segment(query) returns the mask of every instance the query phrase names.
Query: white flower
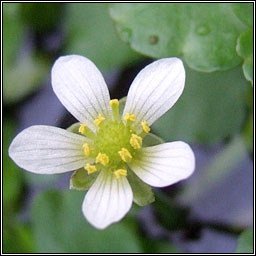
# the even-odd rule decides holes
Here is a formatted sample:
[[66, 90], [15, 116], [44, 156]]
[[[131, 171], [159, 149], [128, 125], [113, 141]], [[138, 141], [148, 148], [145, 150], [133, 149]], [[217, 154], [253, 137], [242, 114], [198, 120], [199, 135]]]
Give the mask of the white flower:
[[51, 174], [68, 172], [84, 167], [88, 174], [98, 172], [98, 176], [86, 195], [82, 207], [83, 214], [89, 222], [97, 228], [102, 229], [124, 217], [131, 207], [133, 199], [133, 194], [126, 177], [127, 173], [127, 165], [144, 182], [154, 187], [163, 187], [173, 184], [190, 176], [194, 170], [195, 166], [194, 154], [189, 146], [185, 143], [180, 141], [162, 144], [150, 147], [142, 147], [142, 140], [150, 131], [150, 125], [172, 107], [183, 91], [185, 80], [185, 71], [181, 60], [177, 58], [166, 58], [158, 60], [147, 66], [137, 75], [130, 88], [123, 114], [122, 120], [119, 120], [119, 102], [115, 99], [110, 101], [109, 91], [101, 74], [95, 65], [87, 58], [75, 55], [59, 57], [52, 69], [52, 83], [53, 89], [59, 99], [69, 112], [81, 122], [79, 130], [81, 136], [59, 128], [47, 126], [33, 126], [26, 129], [15, 137], [9, 148], [9, 154], [16, 164], [28, 171], [41, 174]]

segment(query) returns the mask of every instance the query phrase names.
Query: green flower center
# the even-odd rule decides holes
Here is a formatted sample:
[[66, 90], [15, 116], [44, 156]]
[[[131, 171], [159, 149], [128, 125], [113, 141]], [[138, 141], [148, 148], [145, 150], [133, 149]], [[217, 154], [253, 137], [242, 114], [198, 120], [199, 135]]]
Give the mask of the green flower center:
[[129, 128], [122, 122], [118, 122], [114, 121], [106, 120], [100, 126], [95, 139], [94, 143], [97, 153], [101, 152], [104, 153], [109, 156], [110, 162], [120, 162], [119, 159], [121, 160], [118, 154], [118, 153], [122, 148], [126, 148], [133, 156], [135, 152], [135, 151], [130, 144], [129, 141], [132, 133], [136, 133], [133, 129]]
[[112, 172], [117, 178], [127, 175], [127, 164], [133, 159], [137, 152], [141, 149], [143, 137], [149, 132], [150, 128], [144, 120], [141, 125], [143, 131], [138, 135], [135, 126], [136, 116], [132, 114], [126, 113], [123, 120], [119, 120], [119, 104], [118, 100], [110, 100], [110, 106], [112, 107], [113, 119], [107, 119], [100, 114], [94, 122], [96, 126], [96, 132], [94, 133], [84, 124], [80, 125], [79, 132], [90, 138], [90, 142], [84, 144], [83, 147], [85, 156], [93, 160], [94, 164], [87, 164], [85, 167], [89, 174], [99, 170], [105, 169]]

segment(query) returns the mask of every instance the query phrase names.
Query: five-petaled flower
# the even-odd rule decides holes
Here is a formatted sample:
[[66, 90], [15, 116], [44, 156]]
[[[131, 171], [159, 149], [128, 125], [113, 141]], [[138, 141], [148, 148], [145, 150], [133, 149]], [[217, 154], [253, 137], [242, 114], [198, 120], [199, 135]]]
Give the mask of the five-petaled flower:
[[87, 58], [75, 55], [59, 57], [52, 69], [52, 83], [53, 89], [59, 99], [71, 114], [79, 120], [81, 124], [79, 129], [80, 135], [59, 128], [41, 125], [29, 127], [15, 137], [9, 148], [9, 154], [16, 164], [28, 171], [41, 174], [49, 174], [62, 173], [79, 169], [83, 167], [88, 174], [97, 173], [97, 178], [86, 194], [82, 207], [83, 214], [89, 222], [97, 228], [102, 229], [124, 217], [131, 207], [133, 199], [133, 193], [126, 176], [129, 171], [133, 171], [142, 181], [154, 187], [163, 187], [173, 184], [190, 176], [195, 169], [195, 159], [192, 150], [186, 143], [179, 141], [147, 147], [143, 147], [143, 139], [150, 131], [150, 125], [171, 108], [180, 96], [184, 88], [185, 80], [185, 71], [181, 60], [177, 58], [164, 58], [156, 61], [147, 66], [137, 75], [130, 88], [124, 110], [121, 119], [119, 113], [119, 103], [117, 99], [110, 100], [109, 91], [101, 74], [95, 65]]

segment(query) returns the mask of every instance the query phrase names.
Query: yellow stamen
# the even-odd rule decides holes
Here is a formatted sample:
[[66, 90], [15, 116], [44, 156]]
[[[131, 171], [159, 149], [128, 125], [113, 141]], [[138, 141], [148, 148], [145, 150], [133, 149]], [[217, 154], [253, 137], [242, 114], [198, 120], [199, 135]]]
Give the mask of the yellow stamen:
[[87, 127], [87, 124], [81, 124], [79, 128], [79, 133], [80, 133], [88, 137], [89, 138], [93, 139], [95, 138], [95, 134]]
[[145, 133], [149, 133], [150, 132], [150, 128], [147, 122], [146, 121], [142, 121], [141, 124], [142, 127]]
[[124, 120], [128, 121], [128, 120], [132, 122], [135, 122], [136, 120], [136, 116], [134, 114], [126, 113], [124, 117]]
[[118, 151], [118, 153], [123, 161], [126, 162], [128, 162], [132, 159], [132, 155], [130, 153], [126, 148], [122, 148], [122, 150], [120, 151]]
[[112, 109], [114, 121], [119, 121], [119, 103], [118, 99], [113, 99], [112, 101], [111, 99], [109, 103]]
[[94, 124], [97, 126], [99, 126], [104, 119], [105, 121], [105, 118], [100, 114], [99, 114], [97, 119], [94, 120]]
[[88, 156], [90, 155], [90, 148], [88, 143], [84, 143], [86, 144], [83, 144], [84, 153], [87, 157]]
[[79, 128], [79, 133], [80, 133], [84, 134], [86, 130], [87, 126], [86, 124], [81, 124]]
[[97, 171], [97, 169], [95, 165], [92, 165], [90, 164], [88, 162], [84, 168], [86, 171], [87, 169], [88, 174], [89, 174], [93, 173]]
[[120, 179], [121, 176], [127, 176], [127, 170], [123, 169], [119, 169], [115, 171], [114, 170], [114, 174], [118, 180], [119, 179]]
[[135, 134], [132, 134], [129, 143], [130, 141], [131, 146], [135, 149], [140, 149], [142, 145], [142, 138], [139, 136]]
[[96, 163], [100, 163], [105, 166], [109, 163], [109, 157], [105, 154], [103, 153], [99, 153], [96, 158]]
[[132, 123], [136, 121], [136, 116], [134, 114], [126, 113], [124, 117], [123, 118], [126, 122], [126, 126], [129, 127], [133, 124]]

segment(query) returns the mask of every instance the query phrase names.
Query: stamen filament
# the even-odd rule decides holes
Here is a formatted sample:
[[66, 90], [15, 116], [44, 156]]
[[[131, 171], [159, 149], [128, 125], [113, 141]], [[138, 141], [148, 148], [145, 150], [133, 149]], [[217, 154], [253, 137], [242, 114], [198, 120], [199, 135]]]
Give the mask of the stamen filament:
[[113, 120], [118, 122], [119, 120], [119, 103], [118, 99], [113, 99], [112, 101], [111, 99], [109, 103], [112, 109], [113, 115]]

